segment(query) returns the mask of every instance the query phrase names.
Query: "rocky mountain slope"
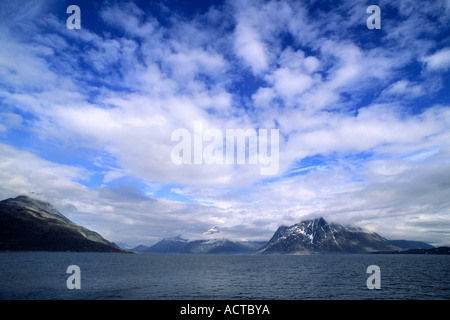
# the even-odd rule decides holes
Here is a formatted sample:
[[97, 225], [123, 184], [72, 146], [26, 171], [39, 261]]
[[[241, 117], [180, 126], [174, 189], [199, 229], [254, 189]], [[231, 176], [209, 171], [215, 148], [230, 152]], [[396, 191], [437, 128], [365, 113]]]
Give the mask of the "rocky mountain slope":
[[307, 220], [291, 226], [280, 226], [269, 241], [259, 252], [263, 254], [300, 254], [323, 253], [365, 253], [377, 251], [387, 251], [400, 250], [401, 248], [393, 245], [386, 239], [375, 233], [366, 232], [360, 228], [348, 226], [344, 226], [334, 223], [329, 224], [322, 218], [318, 218], [313, 220]]
[[55, 209], [51, 204], [25, 196], [19, 196], [1, 201], [0, 202], [0, 251], [82, 251], [105, 252], [130, 252], [121, 248], [105, 239], [99, 234], [84, 227], [74, 223]]

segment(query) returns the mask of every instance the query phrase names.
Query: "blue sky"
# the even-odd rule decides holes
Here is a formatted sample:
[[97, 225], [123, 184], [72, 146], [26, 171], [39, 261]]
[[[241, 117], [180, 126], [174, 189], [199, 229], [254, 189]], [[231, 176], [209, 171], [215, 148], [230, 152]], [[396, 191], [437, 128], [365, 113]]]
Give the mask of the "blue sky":
[[[322, 216], [327, 220], [358, 225], [392, 239], [411, 238], [437, 244], [450, 244], [450, 89], [450, 5], [449, 1], [180, 1], [24, 1], [0, 3], [0, 197], [5, 198], [22, 194], [31, 194], [49, 201], [71, 219], [99, 232], [110, 240], [132, 245], [153, 243], [164, 237], [181, 236], [191, 239], [208, 237], [203, 233], [216, 225], [222, 230], [216, 236], [237, 239], [268, 239], [279, 225]], [[207, 128], [221, 129], [279, 129], [279, 171], [273, 176], [261, 176], [260, 165], [174, 165], [170, 155], [174, 145], [170, 135], [178, 128], [192, 129], [197, 120]], [[74, 3], [81, 9], [81, 29], [68, 29], [66, 8]], [[366, 8], [374, 3], [381, 9], [381, 29], [368, 29]]]

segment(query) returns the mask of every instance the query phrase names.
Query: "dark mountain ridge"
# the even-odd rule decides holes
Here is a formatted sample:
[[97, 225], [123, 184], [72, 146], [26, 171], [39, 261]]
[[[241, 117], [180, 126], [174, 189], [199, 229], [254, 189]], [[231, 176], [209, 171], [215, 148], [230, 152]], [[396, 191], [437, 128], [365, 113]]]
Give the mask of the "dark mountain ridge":
[[74, 223], [58, 211], [49, 203], [25, 196], [20, 196], [0, 201], [0, 251], [82, 251], [105, 252], [131, 252], [123, 249], [105, 239], [99, 234], [89, 229]]

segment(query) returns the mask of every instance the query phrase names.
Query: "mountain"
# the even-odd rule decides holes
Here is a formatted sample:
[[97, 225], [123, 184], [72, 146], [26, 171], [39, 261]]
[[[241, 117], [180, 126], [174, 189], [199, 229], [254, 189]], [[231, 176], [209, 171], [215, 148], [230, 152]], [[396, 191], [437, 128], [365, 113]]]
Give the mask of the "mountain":
[[400, 248], [393, 245], [386, 239], [375, 233], [366, 232], [360, 228], [349, 226], [344, 226], [334, 223], [329, 224], [322, 218], [318, 218], [313, 220], [307, 220], [291, 226], [280, 226], [269, 241], [258, 253], [265, 254], [300, 254], [323, 253], [366, 253], [376, 251], [388, 251], [399, 250]]
[[[347, 253], [390, 252], [398, 252], [403, 250], [416, 249], [423, 250], [416, 252], [433, 253], [431, 245], [422, 242], [405, 240], [387, 240], [375, 233], [366, 232], [360, 228], [345, 226], [334, 223], [329, 224], [322, 218], [303, 221], [290, 227], [280, 226], [268, 242], [236, 241], [225, 239], [195, 240], [191, 241], [178, 237], [163, 239], [151, 247], [139, 246], [132, 250], [136, 252], [153, 253], [217, 254], [251, 254], [255, 253], [270, 254]], [[82, 251], [105, 252], [130, 252], [105, 239], [99, 234], [84, 227], [74, 223], [55, 209], [51, 204], [25, 196], [16, 197], [0, 201], [0, 251]]]
[[435, 247], [424, 249], [410, 249], [404, 250], [388, 251], [384, 251], [372, 252], [375, 254], [425, 254], [450, 255], [450, 247], [446, 246], [442, 246], [440, 247]]
[[199, 240], [189, 241], [183, 249], [183, 253], [206, 254], [246, 254], [255, 253], [259, 247], [254, 242], [240, 241], [231, 241], [227, 239], [212, 239], [210, 240]]
[[397, 247], [404, 249], [430, 249], [434, 248], [433, 246], [427, 243], [419, 241], [403, 240], [388, 240], [391, 244]]
[[51, 204], [25, 196], [20, 196], [0, 201], [0, 251], [81, 251], [104, 252], [131, 252], [123, 249], [105, 239], [99, 234], [84, 227], [74, 223], [55, 209]]
[[136, 252], [147, 253], [173, 253], [196, 254], [247, 254], [254, 253], [263, 246], [265, 242], [239, 241], [233, 241], [226, 239], [195, 240], [189, 241], [180, 237], [175, 237], [173, 238], [166, 238], [149, 247], [141, 245], [132, 250]]
[[161, 240], [155, 244], [149, 247], [148, 246], [140, 245], [134, 248], [133, 251], [137, 252], [146, 253], [182, 253], [185, 246], [189, 240], [183, 239], [179, 236], [171, 238], [165, 238]]

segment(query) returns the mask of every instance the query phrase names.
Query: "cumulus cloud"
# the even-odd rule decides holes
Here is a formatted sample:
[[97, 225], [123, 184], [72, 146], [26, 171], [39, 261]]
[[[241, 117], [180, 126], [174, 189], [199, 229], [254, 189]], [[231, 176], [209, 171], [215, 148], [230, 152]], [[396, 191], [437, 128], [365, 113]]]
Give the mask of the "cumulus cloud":
[[266, 51], [264, 43], [261, 40], [256, 30], [247, 25], [245, 22], [241, 22], [236, 28], [236, 32], [235, 49], [238, 56], [241, 57], [245, 65], [249, 66], [254, 73], [258, 74], [267, 69], [268, 65], [268, 59], [266, 55]]

